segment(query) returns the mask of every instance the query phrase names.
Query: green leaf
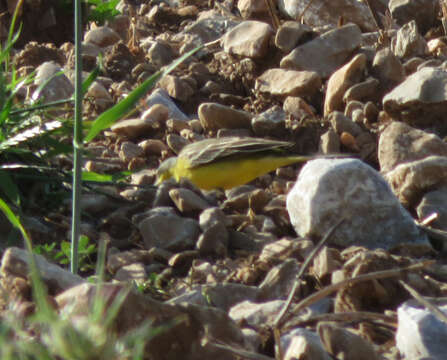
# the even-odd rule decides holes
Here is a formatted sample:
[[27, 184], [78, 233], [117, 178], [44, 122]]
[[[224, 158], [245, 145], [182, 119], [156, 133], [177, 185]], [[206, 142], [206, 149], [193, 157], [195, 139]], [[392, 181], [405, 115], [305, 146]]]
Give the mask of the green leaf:
[[[83, 95], [86, 94], [89, 88], [99, 75], [101, 70], [101, 66], [96, 66], [95, 68], [84, 81], [82, 85], [82, 93]], [[101, 63], [102, 56], [100, 53], [99, 57], [99, 61], [97, 62]], [[73, 94], [73, 98], [74, 100], [74, 96]]]
[[88, 133], [85, 138], [85, 142], [88, 142], [92, 140], [102, 131], [108, 128], [132, 110], [137, 103], [157, 82], [161, 77], [168, 74], [181, 63], [198, 51], [204, 47], [200, 46], [185, 54], [161, 71], [158, 71], [147, 79], [139, 86], [135, 89], [124, 99], [114, 106], [102, 113], [93, 123]]
[[19, 229], [25, 239], [29, 241], [29, 244], [31, 244], [31, 241], [23, 226], [18, 218], [12, 211], [9, 206], [5, 203], [3, 199], [0, 198], [0, 208], [13, 226]]
[[113, 174], [100, 174], [95, 172], [89, 171], [83, 171], [82, 174], [82, 181], [99, 182], [99, 183], [110, 182], [116, 182], [125, 178], [130, 175], [131, 175], [131, 171], [125, 171]]
[[64, 255], [68, 258], [70, 258], [71, 249], [71, 245], [70, 242], [64, 241], [62, 241], [61, 244], [61, 250]]
[[12, 203], [19, 207], [20, 205], [20, 192], [16, 184], [9, 173], [5, 171], [0, 171], [0, 185], [1, 189], [9, 199]]

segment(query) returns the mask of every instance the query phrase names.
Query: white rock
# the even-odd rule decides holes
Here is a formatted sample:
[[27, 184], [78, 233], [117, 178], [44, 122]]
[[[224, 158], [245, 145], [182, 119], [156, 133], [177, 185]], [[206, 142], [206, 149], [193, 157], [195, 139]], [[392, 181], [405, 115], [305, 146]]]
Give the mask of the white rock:
[[[415, 301], [408, 301], [399, 307], [398, 312], [398, 327], [396, 335], [396, 344], [398, 349], [405, 359], [411, 360], [426, 357], [433, 359], [445, 359], [447, 351], [447, 343], [445, 340], [447, 337], [447, 325], [441, 321], [427, 309], [415, 305]], [[441, 311], [447, 314], [447, 305], [440, 306]]]
[[291, 331], [291, 332], [281, 336], [281, 346], [284, 354], [283, 359], [286, 360], [302, 359], [323, 360], [330, 360], [331, 358], [327, 352], [325, 351], [322, 343], [318, 335], [308, 330], [299, 328]]
[[379, 173], [371, 167], [356, 159], [318, 159], [307, 163], [303, 168], [296, 183], [288, 195], [287, 200], [287, 209], [296, 232], [303, 237], [323, 237], [332, 226], [342, 218], [346, 221], [337, 228], [332, 237], [332, 243], [342, 246], [358, 245], [370, 248], [383, 248], [388, 249], [402, 242], [409, 242], [428, 243], [426, 236], [420, 233], [410, 215], [402, 206], [392, 192], [389, 186]]

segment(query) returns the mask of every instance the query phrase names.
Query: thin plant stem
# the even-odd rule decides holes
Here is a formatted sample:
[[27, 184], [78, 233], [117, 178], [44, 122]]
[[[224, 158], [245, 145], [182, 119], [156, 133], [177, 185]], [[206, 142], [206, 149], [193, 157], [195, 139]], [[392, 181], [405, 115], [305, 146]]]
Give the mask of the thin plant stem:
[[82, 57], [81, 53], [82, 29], [81, 0], [74, 0], [75, 26], [75, 102], [74, 125], [74, 136], [73, 141], [74, 159], [73, 180], [72, 221], [71, 248], [71, 272], [75, 274], [78, 272], [79, 259], [78, 258], [78, 246], [80, 234], [80, 205], [82, 182], [82, 100]]

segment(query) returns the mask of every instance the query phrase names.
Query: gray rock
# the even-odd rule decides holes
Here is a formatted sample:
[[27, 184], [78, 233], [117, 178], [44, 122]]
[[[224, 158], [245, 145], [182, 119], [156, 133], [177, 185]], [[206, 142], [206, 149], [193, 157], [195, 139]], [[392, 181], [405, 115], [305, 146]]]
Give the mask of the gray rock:
[[372, 345], [360, 336], [346, 329], [342, 328], [331, 322], [318, 322], [317, 331], [327, 351], [335, 358], [341, 357], [345, 360], [355, 360], [359, 359], [366, 360], [379, 360], [383, 358], [377, 354]]
[[279, 27], [276, 33], [275, 40], [275, 45], [282, 51], [287, 53], [294, 49], [298, 44], [302, 43], [305, 38], [309, 37], [312, 33], [312, 29], [308, 25], [295, 21], [286, 21]]
[[277, 136], [285, 133], [286, 123], [286, 114], [283, 109], [276, 105], [273, 107], [256, 116], [252, 118], [251, 124], [253, 131], [256, 135], [261, 137], [269, 135], [274, 133]]
[[244, 128], [250, 128], [251, 124], [252, 114], [241, 110], [237, 110], [230, 107], [214, 103], [203, 103], [199, 106], [198, 113], [200, 122], [205, 130], [214, 130], [214, 131], [225, 128], [235, 129]]
[[283, 108], [286, 113], [293, 115], [296, 119], [300, 120], [310, 116], [314, 116], [315, 112], [316, 112], [314, 108], [307, 103], [303, 98], [297, 97], [288, 96], [285, 100], [283, 104]]
[[294, 259], [288, 259], [272, 268], [259, 286], [260, 292], [260, 301], [278, 300], [276, 299], [286, 300], [296, 280], [296, 278], [300, 268], [299, 263]]
[[326, 247], [328, 246], [323, 246], [323, 247], [316, 256], [313, 261], [313, 273], [320, 279], [324, 282], [324, 278], [328, 278], [332, 273], [341, 268], [342, 262], [341, 258], [340, 253], [337, 249]]
[[128, 251], [125, 251], [112, 254], [109, 253], [107, 257], [107, 270], [113, 274], [122, 267], [125, 266], [140, 262], [146, 264], [152, 261], [153, 257], [148, 250], [132, 250]]
[[172, 49], [167, 43], [160, 41], [154, 41], [150, 47], [147, 51], [146, 55], [149, 61], [158, 68], [160, 68], [170, 63], [175, 57], [174, 51]]
[[113, 105], [113, 100], [111, 96], [107, 90], [100, 82], [96, 81], [94, 81], [89, 88], [87, 94], [87, 96], [93, 98], [95, 106], [99, 109], [104, 110]]
[[340, 140], [338, 135], [337, 134], [333, 129], [329, 129], [328, 131], [321, 135], [320, 140], [319, 149], [321, 153], [326, 154], [335, 153], [339, 153], [340, 151]]
[[144, 140], [138, 144], [144, 151], [148, 156], [152, 156], [154, 155], [159, 156], [161, 155], [163, 151], [167, 151], [169, 149], [168, 148], [163, 141], [156, 139], [146, 139], [148, 140]]
[[120, 136], [126, 138], [131, 139], [136, 139], [142, 137], [148, 137], [154, 129], [154, 121], [148, 120], [137, 118], [139, 119], [128, 119], [122, 120], [111, 126], [111, 131]]
[[426, 67], [407, 77], [406, 80], [396, 87], [382, 99], [383, 105], [386, 112], [394, 118], [403, 120], [411, 124], [416, 124], [424, 126], [428, 126], [439, 120], [443, 121], [443, 115], [447, 110], [447, 71], [437, 68]]
[[377, 51], [372, 64], [371, 74], [378, 79], [379, 79], [382, 92], [387, 92], [400, 83], [405, 79], [405, 71], [400, 61], [393, 53], [388, 47]]
[[161, 89], [156, 89], [152, 94], [145, 99], [146, 105], [149, 109], [156, 104], [161, 104], [169, 109], [169, 117], [174, 118], [180, 120], [189, 121], [189, 119], [177, 106], [170, 98], [168, 94], [165, 90]]
[[395, 55], [400, 58], [407, 58], [413, 56], [423, 56], [428, 52], [426, 40], [419, 34], [416, 22], [411, 20], [410, 22], [401, 27], [398, 32], [396, 38], [393, 38], [392, 43], [392, 49]]
[[430, 29], [435, 23], [437, 19], [437, 14], [439, 10], [439, 2], [436, 0], [389, 0], [388, 7], [392, 17], [398, 25], [402, 26], [412, 20], [415, 20], [422, 33], [424, 33]]
[[304, 71], [288, 70], [276, 68], [272, 68], [264, 72], [261, 76], [256, 79], [255, 89], [260, 91], [269, 93], [273, 95], [284, 96], [296, 96], [310, 98], [316, 93], [318, 92], [322, 84], [321, 78], [319, 76], [316, 72], [308, 71]]
[[[281, 345], [283, 353], [283, 360], [289, 360], [305, 358], [315, 360], [330, 360], [331, 356], [326, 352], [318, 335], [306, 329], [297, 328], [281, 336]], [[276, 347], [276, 353], [278, 350]]]
[[363, 103], [359, 101], [355, 100], [350, 100], [347, 104], [345, 108], [344, 115], [352, 119], [352, 114], [353, 116], [354, 111], [363, 109]]
[[188, 34], [197, 36], [200, 40], [200, 43], [196, 45], [198, 45], [210, 42], [216, 40], [229, 30], [238, 24], [238, 22], [232, 21], [225, 17], [221, 16], [214, 16], [211, 18], [201, 18], [186, 27], [182, 32], [182, 34]]
[[[113, 326], [117, 328], [118, 332], [123, 334], [138, 329], [148, 321], [156, 327], [168, 324], [174, 324], [147, 341], [146, 355], [151, 358], [161, 360], [173, 360], [179, 358], [179, 350], [183, 360], [211, 359], [218, 360], [236, 360], [238, 357], [228, 352], [214, 347], [205, 342], [207, 338], [219, 339], [225, 343], [233, 345], [242, 349], [244, 345], [244, 338], [238, 326], [229, 318], [225, 312], [216, 308], [205, 306], [198, 306], [191, 304], [169, 304], [157, 301], [133, 291], [129, 291], [119, 284], [104, 283], [99, 290], [97, 285], [86, 283], [86, 284], [74, 287], [57, 296], [56, 301], [59, 309], [70, 318], [74, 316], [78, 319], [89, 315], [90, 306], [99, 295], [104, 301], [107, 312], [109, 304], [114, 304], [118, 297], [125, 292], [125, 297], [121, 310], [113, 320]], [[188, 321], [181, 321], [177, 319], [188, 319]]]
[[256, 352], [258, 352], [261, 348], [262, 343], [263, 345], [263, 340], [261, 336], [258, 332], [253, 329], [249, 328], [244, 328], [243, 327], [242, 332], [244, 336], [245, 342], [244, 342], [247, 348], [251, 349], [251, 351]]
[[268, 22], [271, 19], [266, 1], [254, 0], [238, 0], [237, 7], [243, 19], [250, 20], [256, 20]]
[[226, 225], [226, 220], [225, 215], [220, 208], [210, 208], [203, 211], [200, 215], [199, 221], [200, 227], [203, 233], [200, 236], [197, 245], [197, 247], [200, 253], [206, 255], [212, 254], [222, 256], [226, 254], [229, 241], [229, 234]]
[[343, 110], [343, 97], [348, 88], [357, 83], [362, 79], [364, 71], [366, 67], [366, 56], [363, 54], [358, 54], [346, 64], [331, 75], [328, 81], [324, 106], [324, 115], [327, 116], [333, 111], [338, 110]]
[[181, 136], [176, 134], [169, 134], [166, 139], [166, 142], [168, 146], [175, 154], [179, 154], [180, 152], [183, 148], [184, 147], [190, 143], [188, 140]]
[[204, 210], [210, 206], [207, 201], [191, 190], [182, 188], [172, 189], [169, 191], [169, 195], [176, 206], [181, 213], [185, 213], [196, 212]]
[[119, 155], [120, 159], [124, 162], [128, 162], [135, 158], [143, 156], [144, 152], [144, 150], [138, 145], [134, 143], [129, 141], [126, 141], [121, 144], [120, 152], [119, 150]]
[[96, 193], [91, 194], [83, 194], [81, 198], [81, 207], [82, 211], [84, 211], [88, 213], [97, 215], [105, 211], [110, 210], [116, 208], [116, 201], [109, 196], [102, 194]]
[[344, 104], [350, 101], [354, 100], [366, 102], [366, 101], [370, 101], [378, 99], [380, 83], [377, 79], [369, 78], [369, 79], [354, 85], [349, 88], [345, 93], [343, 97]]
[[385, 173], [393, 169], [398, 165], [404, 163], [422, 159], [432, 155], [447, 156], [447, 144], [442, 139], [435, 135], [412, 127], [402, 122], [391, 122], [380, 135], [378, 149], [378, 155], [381, 172]]
[[431, 59], [427, 60], [418, 65], [417, 70], [418, 71], [423, 68], [426, 67], [441, 67], [442, 63], [439, 59]]
[[95, 62], [99, 54], [103, 52], [103, 49], [102, 49], [98, 46], [92, 43], [88, 43], [84, 42], [82, 44], [82, 57], [83, 61], [90, 62]]
[[[47, 261], [43, 256], [34, 253], [35, 262], [42, 280], [50, 287], [52, 293], [58, 293], [86, 282], [83, 278]], [[2, 277], [13, 276], [21, 277], [27, 279], [30, 273], [30, 254], [25, 250], [14, 247], [9, 247], [4, 253], [2, 257], [0, 272]]]
[[186, 276], [190, 270], [194, 260], [198, 259], [200, 253], [196, 250], [186, 250], [175, 254], [170, 257], [167, 264], [171, 267], [169, 270], [174, 271], [177, 276]]
[[132, 281], [138, 284], [144, 283], [148, 278], [145, 268], [144, 264], [140, 263], [135, 263], [123, 266], [116, 272], [114, 279], [118, 281]]
[[256, 252], [260, 250], [264, 244], [257, 241], [254, 237], [242, 232], [233, 230], [229, 230], [229, 249], [233, 250], [242, 250], [250, 252]]
[[273, 28], [264, 22], [247, 20], [241, 23], [230, 30], [222, 37], [221, 42], [224, 51], [228, 53], [253, 58], [260, 58], [266, 55], [271, 37], [273, 36]]
[[424, 61], [425, 60], [419, 57], [413, 57], [406, 61], [403, 65], [405, 72], [406, 75], [409, 75], [417, 71], [417, 69], [421, 63], [422, 64]]
[[353, 122], [350, 118], [346, 116], [343, 113], [336, 111], [331, 112], [328, 118], [331, 124], [333, 129], [335, 130], [337, 134], [341, 134], [345, 131], [355, 137], [363, 133], [362, 128], [357, 124]]
[[[171, 120], [184, 123], [183, 119], [180, 119], [173, 117], [169, 108], [161, 103], [157, 103], [150, 106], [147, 110], [142, 113], [141, 119], [162, 126], [167, 123], [169, 117], [171, 116]], [[165, 91], [164, 93], [166, 96], [167, 94]], [[165, 90], [159, 90], [163, 92]]]
[[33, 100], [41, 100], [45, 103], [66, 99], [71, 97], [74, 91], [74, 87], [65, 74], [55, 75], [63, 70], [58, 64], [53, 61], [49, 61], [41, 64], [36, 70], [36, 76], [34, 80], [35, 85], [39, 87], [45, 85], [40, 91], [36, 90], [32, 96]]
[[288, 55], [282, 59], [280, 64], [281, 68], [290, 69], [316, 71], [321, 78], [328, 78], [335, 70], [346, 62], [356, 49], [360, 46], [361, 40], [361, 32], [358, 26], [353, 24], [349, 24], [342, 27], [327, 32], [319, 37], [296, 48]]
[[285, 301], [281, 300], [277, 300], [261, 303], [257, 303], [247, 300], [238, 303], [230, 309], [228, 314], [234, 321], [238, 322], [243, 321], [251, 327], [258, 329], [264, 328], [267, 324], [273, 324], [274, 319], [281, 310], [285, 303]]
[[391, 186], [393, 191], [404, 206], [411, 208], [417, 204], [421, 199], [423, 194], [439, 187], [447, 185], [447, 157], [443, 156], [431, 156], [421, 160], [417, 160], [412, 162], [403, 163], [387, 173], [385, 177]]
[[227, 198], [223, 204], [223, 209], [228, 209], [240, 211], [246, 210], [249, 206], [254, 212], [261, 212], [264, 206], [270, 201], [271, 197], [267, 191], [255, 188], [254, 186], [248, 185], [243, 185], [229, 190], [226, 192]]
[[88, 31], [85, 35], [84, 41], [87, 43], [91, 43], [103, 48], [114, 44], [121, 40], [120, 36], [116, 32], [110, 28], [106, 26], [101, 26], [94, 29]]
[[220, 309], [226, 312], [230, 310], [230, 308], [244, 301], [256, 301], [260, 290], [254, 286], [247, 286], [242, 284], [232, 283], [224, 283], [222, 284], [199, 285], [194, 289], [171, 299], [166, 303], [173, 304], [190, 303], [199, 305], [212, 306]]
[[[406, 302], [399, 307], [397, 312], [398, 318], [398, 326], [396, 336], [396, 345], [400, 353], [407, 359], [418, 359], [427, 357], [433, 359], [444, 359], [447, 351], [447, 344], [445, 341], [447, 334], [447, 325], [436, 316], [429, 310], [422, 307], [413, 300]], [[441, 303], [438, 306], [442, 312], [447, 313], [447, 305]]]
[[363, 111], [366, 119], [369, 123], [373, 123], [376, 122], [379, 114], [379, 109], [375, 103], [370, 101], [368, 101], [364, 106]]
[[154, 183], [156, 175], [156, 169], [143, 169], [141, 170], [133, 173], [130, 177], [130, 183], [136, 185], [151, 185]]
[[421, 201], [417, 207], [417, 212], [419, 219], [423, 219], [435, 213], [438, 215], [436, 219], [430, 223], [432, 227], [446, 231], [447, 231], [447, 187], [442, 187], [441, 189], [429, 192], [428, 192], [423, 196]]
[[170, 75], [165, 75], [159, 80], [158, 85], [167, 92], [169, 96], [173, 98], [182, 102], [187, 102], [194, 94], [195, 90], [188, 82], [176, 76]]
[[[333, 0], [329, 2], [322, 0], [315, 0], [309, 3], [293, 0], [279, 0], [278, 6], [282, 14], [298, 21], [302, 21], [306, 24], [312, 27], [320, 27], [330, 25], [336, 27], [341, 16], [348, 21], [354, 23], [364, 31], [375, 31], [376, 27], [373, 18], [369, 9], [364, 3], [353, 0]], [[299, 19], [302, 14], [303, 18]]]
[[383, 248], [388, 249], [402, 242], [421, 243], [428, 243], [427, 238], [419, 231], [410, 215], [400, 204], [383, 178], [374, 169], [358, 160], [352, 159], [335, 160], [319, 159], [307, 163], [302, 169], [295, 185], [287, 197], [287, 209], [296, 232], [301, 236], [323, 237], [332, 226], [341, 218], [346, 219], [344, 223], [336, 229], [332, 236], [331, 242], [341, 246], [359, 245], [369, 248]]
[[171, 214], [164, 214], [157, 212], [155, 207], [155, 209], [149, 213], [147, 217], [138, 224], [138, 227], [143, 238], [146, 248], [158, 247], [172, 251], [180, 251], [193, 248], [196, 242], [200, 232], [199, 224], [194, 220], [188, 218], [184, 218]]

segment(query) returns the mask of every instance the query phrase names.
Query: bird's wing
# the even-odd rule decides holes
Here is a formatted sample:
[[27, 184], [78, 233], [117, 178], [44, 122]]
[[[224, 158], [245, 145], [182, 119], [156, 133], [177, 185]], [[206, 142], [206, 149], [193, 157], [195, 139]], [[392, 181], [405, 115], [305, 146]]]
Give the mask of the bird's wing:
[[184, 158], [188, 163], [190, 168], [210, 163], [217, 160], [240, 154], [255, 153], [290, 147], [294, 144], [287, 142], [256, 138], [242, 137], [222, 137], [222, 138], [202, 140], [188, 145], [183, 148], [178, 157]]

